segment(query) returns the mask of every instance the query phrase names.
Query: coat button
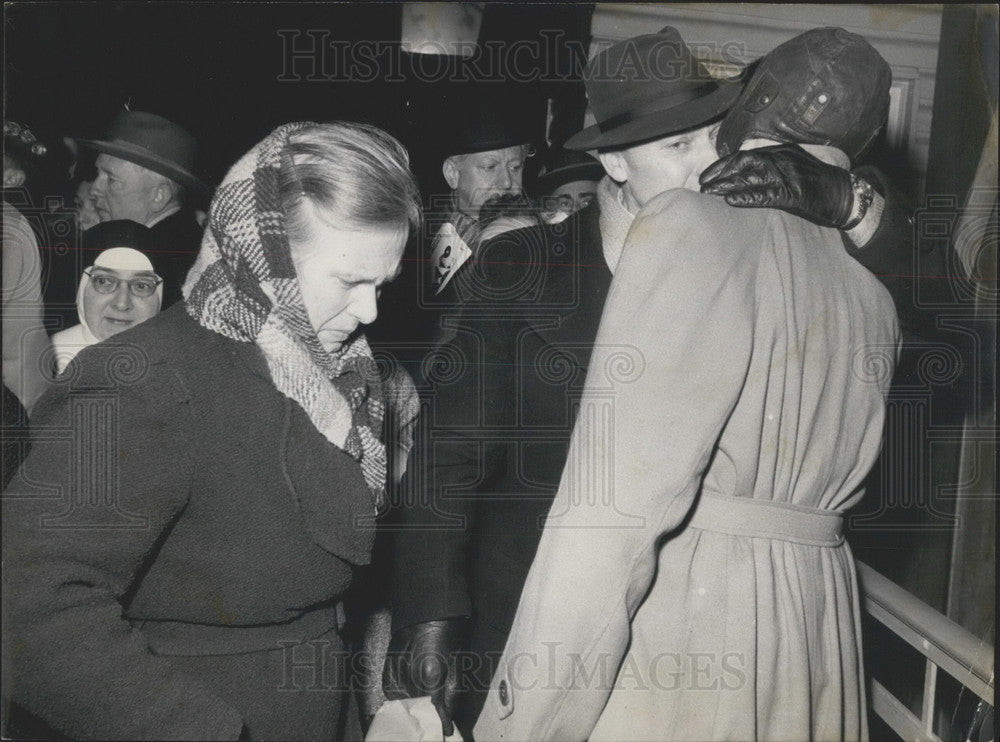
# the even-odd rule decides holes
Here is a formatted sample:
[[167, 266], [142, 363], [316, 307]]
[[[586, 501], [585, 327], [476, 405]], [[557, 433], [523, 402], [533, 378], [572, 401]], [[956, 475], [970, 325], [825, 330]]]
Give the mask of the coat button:
[[509, 695], [508, 688], [506, 680], [501, 680], [498, 690], [499, 694], [499, 699], [502, 705], [504, 706], [508, 705], [509, 701]]

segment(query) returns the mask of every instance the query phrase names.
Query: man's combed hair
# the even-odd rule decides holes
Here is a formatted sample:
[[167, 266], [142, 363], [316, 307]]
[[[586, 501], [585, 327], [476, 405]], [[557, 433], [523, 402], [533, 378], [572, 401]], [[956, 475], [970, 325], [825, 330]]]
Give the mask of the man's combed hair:
[[339, 122], [314, 125], [291, 134], [283, 154], [279, 180], [280, 196], [289, 234], [293, 238], [304, 238], [301, 207], [303, 200], [309, 200], [331, 224], [347, 227], [363, 227], [407, 224], [411, 233], [419, 230], [422, 216], [418, 186], [410, 170], [408, 153], [396, 139], [378, 128], [364, 124]]

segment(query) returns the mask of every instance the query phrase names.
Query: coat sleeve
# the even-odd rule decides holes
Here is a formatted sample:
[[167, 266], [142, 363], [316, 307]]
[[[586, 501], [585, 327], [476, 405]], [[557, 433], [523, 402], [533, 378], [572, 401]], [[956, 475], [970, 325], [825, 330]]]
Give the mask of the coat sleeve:
[[[604, 664], [613, 671], [620, 665], [629, 643], [630, 621], [653, 581], [657, 548], [662, 536], [678, 526], [690, 509], [716, 443], [740, 393], [747, 371], [751, 349], [754, 267], [743, 238], [726, 229], [727, 212], [709, 197], [677, 190], [656, 197], [635, 220], [615, 276], [599, 330], [567, 464], [500, 663], [475, 731], [476, 740], [588, 739], [612, 689], [593, 669]], [[621, 345], [632, 345], [628, 358], [621, 356]], [[765, 224], [766, 213], [748, 219]]]
[[495, 315], [461, 316], [455, 321], [456, 337], [433, 352], [426, 362], [431, 390], [400, 487], [401, 505], [392, 521], [395, 532], [393, 566], [393, 630], [432, 620], [472, 615], [468, 576], [470, 538], [477, 528], [479, 503], [477, 492], [501, 470], [505, 457], [504, 445], [485, 433], [508, 424], [512, 414], [513, 364], [507, 359], [512, 358], [514, 338], [513, 323]]
[[853, 172], [871, 184], [885, 199], [884, 208], [878, 226], [869, 240], [862, 245], [856, 246], [845, 236], [844, 242], [849, 254], [869, 270], [879, 276], [907, 275], [913, 271], [913, 207], [906, 195], [876, 168], [863, 166]]
[[62, 733], [79, 739], [238, 739], [242, 726], [241, 715], [194, 679], [175, 670], [169, 660], [153, 655], [141, 633], [126, 620], [123, 607], [186, 505], [194, 456], [192, 417], [184, 391], [174, 373], [147, 363], [144, 355], [113, 355], [130, 346], [101, 345], [81, 352], [55, 387], [40, 400], [33, 424], [33, 449], [3, 497], [5, 690], [15, 702]]
[[[910, 198], [877, 168], [863, 165], [853, 172], [872, 184], [886, 201], [878, 227], [871, 238], [862, 246], [855, 246], [845, 236], [844, 241], [848, 254], [877, 277], [890, 293], [902, 328], [908, 335], [931, 339], [939, 335], [936, 313], [927, 307], [943, 301], [950, 301], [950, 283], [940, 278], [948, 274], [947, 261], [940, 249], [941, 240], [929, 239], [918, 239], [915, 217], [916, 211]], [[918, 295], [925, 300], [918, 302]]]

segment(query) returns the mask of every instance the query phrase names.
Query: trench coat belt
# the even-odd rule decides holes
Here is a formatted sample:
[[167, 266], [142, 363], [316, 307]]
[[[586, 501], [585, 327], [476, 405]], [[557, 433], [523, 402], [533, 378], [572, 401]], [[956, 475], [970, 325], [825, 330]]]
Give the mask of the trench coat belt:
[[150, 620], [132, 621], [132, 625], [141, 632], [154, 654], [168, 656], [228, 655], [281, 649], [310, 641], [332, 630], [342, 630], [344, 622], [344, 605], [339, 602], [333, 606], [310, 610], [287, 622], [252, 626], [215, 625], [173, 621]]
[[703, 491], [688, 526], [708, 531], [733, 535], [772, 539], [823, 547], [838, 547], [844, 542], [842, 513], [784, 503], [751, 498], [722, 495]]

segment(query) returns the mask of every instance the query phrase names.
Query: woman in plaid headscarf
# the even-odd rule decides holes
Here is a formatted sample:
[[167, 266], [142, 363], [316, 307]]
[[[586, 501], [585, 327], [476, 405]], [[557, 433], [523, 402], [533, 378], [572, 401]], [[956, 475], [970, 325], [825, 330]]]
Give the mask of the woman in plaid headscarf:
[[[383, 132], [365, 125], [296, 123], [280, 127], [235, 164], [214, 197], [200, 256], [184, 287], [186, 302], [81, 353], [38, 406], [39, 430], [66, 432], [37, 440], [17, 482], [4, 496], [6, 635], [11, 650], [4, 684], [17, 704], [74, 739], [348, 739], [360, 736], [356, 712], [346, 687], [348, 657], [342, 637], [342, 597], [356, 568], [370, 561], [374, 519], [385, 497], [387, 460], [384, 433], [387, 394], [360, 326], [375, 320], [378, 288], [396, 276], [408, 234], [420, 224], [419, 197], [404, 148]], [[404, 396], [403, 424], [413, 421], [413, 400]], [[54, 497], [15, 497], [42, 492]]]

